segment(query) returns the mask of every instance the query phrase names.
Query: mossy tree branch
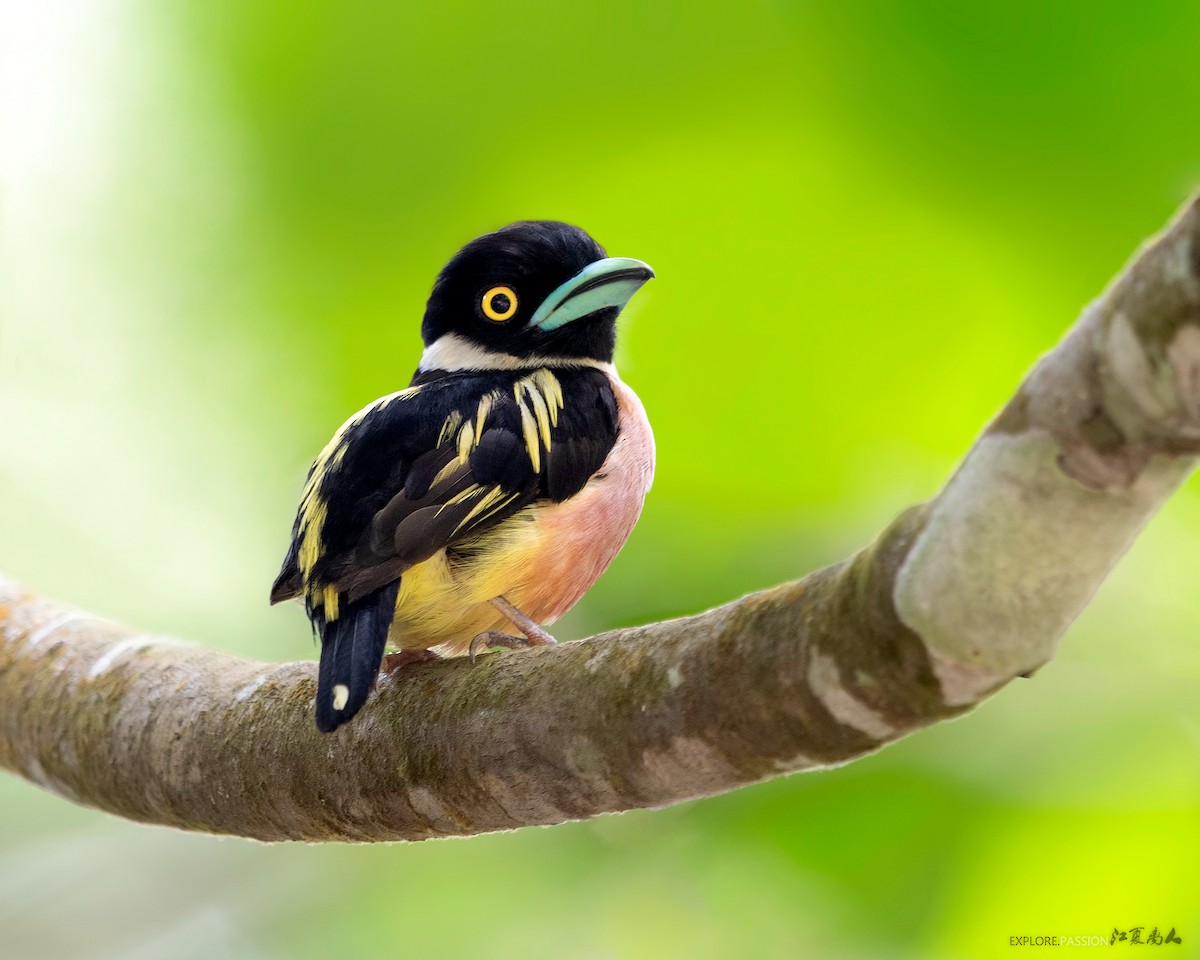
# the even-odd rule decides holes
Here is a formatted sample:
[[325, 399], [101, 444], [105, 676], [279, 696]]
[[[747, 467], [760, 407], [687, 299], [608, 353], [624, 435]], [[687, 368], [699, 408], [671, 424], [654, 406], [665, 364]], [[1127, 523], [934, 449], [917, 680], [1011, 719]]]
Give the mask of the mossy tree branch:
[[961, 713], [1013, 678], [1051, 659], [1058, 640], [1143, 525], [1190, 471], [1200, 450], [1200, 199], [1134, 260], [1057, 347], [1040, 362], [935, 500], [902, 514], [875, 542], [840, 564], [694, 617], [604, 634], [576, 644], [414, 666], [380, 682], [378, 693], [353, 723], [326, 737], [313, 727], [314, 663], [266, 665], [134, 632], [42, 598], [0, 576], [0, 765], [72, 800], [145, 822], [271, 840], [390, 840], [473, 834], [669, 804], [791, 772], [852, 760], [921, 727]]

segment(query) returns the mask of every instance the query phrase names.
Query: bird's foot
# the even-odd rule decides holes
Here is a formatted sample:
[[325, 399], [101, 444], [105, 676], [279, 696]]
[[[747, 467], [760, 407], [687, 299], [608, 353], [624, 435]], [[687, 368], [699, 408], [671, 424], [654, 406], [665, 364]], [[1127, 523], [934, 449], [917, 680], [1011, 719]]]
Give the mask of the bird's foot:
[[488, 630], [477, 635], [472, 639], [468, 652], [470, 660], [473, 663], [480, 652], [495, 647], [504, 647], [510, 649], [516, 649], [529, 646], [529, 641], [525, 638], [507, 634], [497, 630]]
[[390, 676], [407, 666], [414, 663], [440, 659], [439, 655], [428, 649], [408, 649], [385, 655], [382, 660], [380, 670]]
[[504, 647], [510, 649], [521, 649], [536, 646], [550, 645], [558, 642], [544, 631], [539, 630], [540, 636], [536, 638], [507, 634], [497, 630], [489, 630], [477, 635], [472, 641], [469, 648], [469, 656], [472, 663], [480, 652], [493, 647]]
[[516, 636], [496, 630], [490, 630], [479, 634], [472, 641], [469, 648], [469, 655], [472, 662], [481, 650], [497, 646], [513, 649], [556, 644], [555, 638], [517, 608], [502, 597], [495, 597], [490, 602], [497, 608], [516, 626], [523, 632], [524, 636]]

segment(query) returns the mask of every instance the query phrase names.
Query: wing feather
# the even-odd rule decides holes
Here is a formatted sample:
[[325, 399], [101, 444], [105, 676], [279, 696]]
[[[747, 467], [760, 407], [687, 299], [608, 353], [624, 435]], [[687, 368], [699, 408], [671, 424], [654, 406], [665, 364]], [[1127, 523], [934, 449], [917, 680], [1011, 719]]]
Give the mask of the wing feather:
[[293, 532], [292, 546], [272, 590], [272, 602], [302, 595], [316, 624], [337, 618], [337, 609], [357, 602], [398, 579], [406, 569], [445, 548], [476, 538], [538, 499], [563, 500], [577, 492], [601, 466], [617, 437], [616, 403], [606, 376], [596, 369], [575, 370], [501, 371], [451, 375], [379, 400], [347, 421], [318, 457], [307, 480]]

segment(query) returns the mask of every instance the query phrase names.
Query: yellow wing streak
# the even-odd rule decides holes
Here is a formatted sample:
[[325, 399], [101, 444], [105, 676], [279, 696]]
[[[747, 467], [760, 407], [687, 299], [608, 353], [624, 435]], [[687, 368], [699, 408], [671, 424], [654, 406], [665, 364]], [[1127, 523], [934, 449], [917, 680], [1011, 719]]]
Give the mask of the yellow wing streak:
[[469, 456], [475, 445], [475, 432], [472, 424], [469, 420], [462, 427], [457, 439], [458, 459], [460, 464], [464, 464], [468, 461]]
[[455, 534], [459, 533], [462, 529], [469, 525], [472, 521], [484, 511], [496, 506], [505, 496], [500, 487], [492, 487], [485, 493], [458, 525], [455, 530]]
[[457, 411], [452, 411], [445, 421], [438, 437], [437, 446], [444, 445], [458, 429], [462, 421], [461, 414]]
[[395, 400], [402, 400], [409, 399], [419, 393], [422, 388], [419, 384], [418, 386], [409, 387], [383, 397], [379, 400], [360, 411], [356, 418], [360, 418], [377, 405], [381, 410]]
[[457, 471], [461, 468], [460, 460], [454, 459], [441, 469], [430, 484], [430, 489], [435, 488], [448, 479]]
[[305, 504], [305, 522], [298, 557], [300, 569], [305, 582], [322, 553], [321, 530], [327, 516], [327, 504], [317, 495]]
[[498, 502], [490, 509], [478, 516], [477, 519], [482, 522], [501, 510], [517, 498], [519, 494], [515, 492], [506, 496]]
[[435, 514], [435, 518], [448, 508], [461, 503], [474, 496], [477, 496], [484, 492], [485, 488], [477, 484], [472, 484], [458, 494], [451, 498], [441, 505]]
[[550, 432], [551, 426], [549, 409], [545, 398], [531, 380], [527, 379], [521, 382], [533, 408], [543, 445], [548, 453], [550, 451], [551, 443]]
[[490, 413], [495, 400], [497, 398], [495, 392], [489, 392], [482, 397], [478, 405], [475, 423], [475, 433], [477, 438], [482, 436], [486, 420]]
[[324, 615], [326, 619], [331, 621], [338, 619], [339, 609], [339, 595], [336, 586], [328, 585], [323, 590], [323, 599]]
[[521, 385], [520, 383], [513, 389], [520, 412], [524, 442], [531, 462], [532, 467], [535, 473], [540, 472], [540, 447], [537, 429], [534, 416], [522, 397]]
[[551, 424], [557, 426], [559, 411], [564, 407], [564, 398], [560, 382], [550, 370], [542, 368], [534, 372], [530, 378], [545, 398], [548, 405]]

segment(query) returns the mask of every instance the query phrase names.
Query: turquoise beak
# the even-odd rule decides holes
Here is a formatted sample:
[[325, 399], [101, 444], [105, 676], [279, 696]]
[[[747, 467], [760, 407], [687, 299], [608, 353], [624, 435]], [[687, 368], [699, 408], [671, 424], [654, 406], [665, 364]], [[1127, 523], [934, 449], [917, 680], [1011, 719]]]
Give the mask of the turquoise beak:
[[552, 291], [538, 308], [530, 320], [530, 324], [549, 332], [601, 309], [612, 307], [621, 310], [645, 282], [655, 276], [654, 271], [642, 261], [628, 258], [606, 258], [590, 264], [577, 274]]

